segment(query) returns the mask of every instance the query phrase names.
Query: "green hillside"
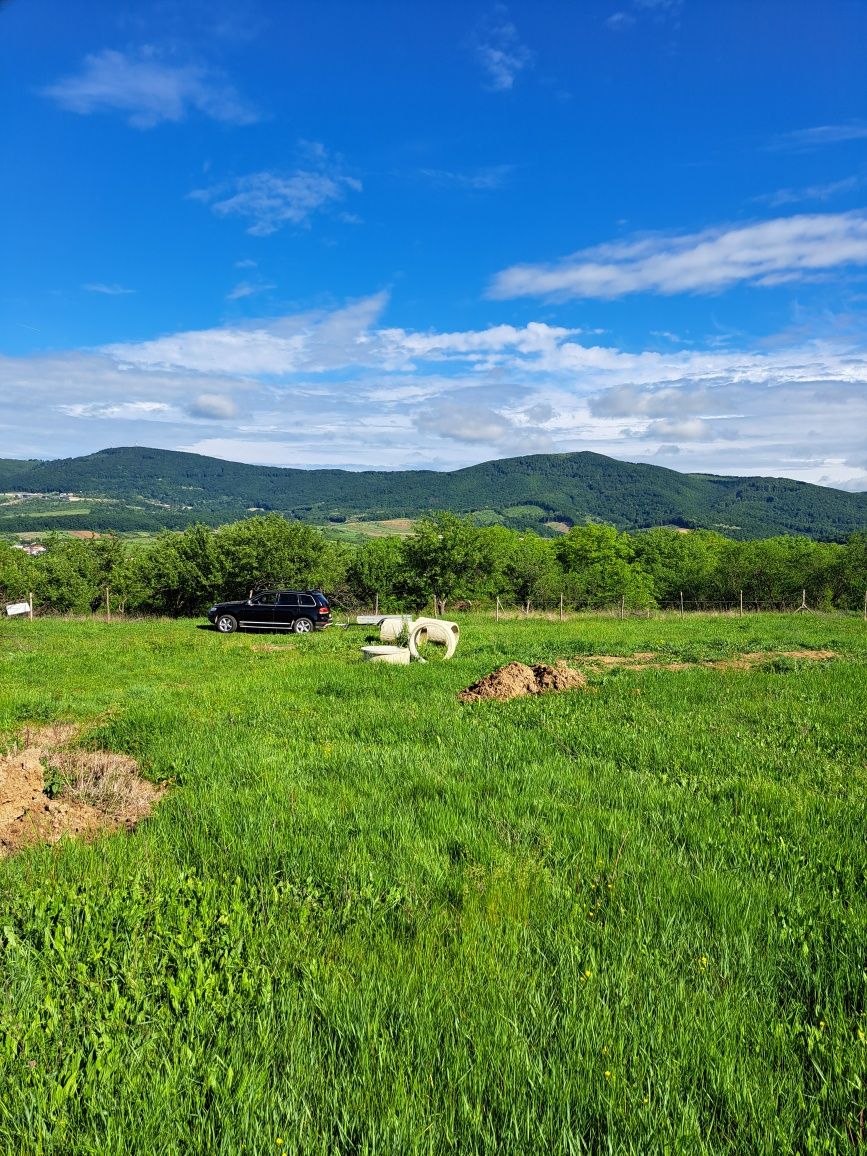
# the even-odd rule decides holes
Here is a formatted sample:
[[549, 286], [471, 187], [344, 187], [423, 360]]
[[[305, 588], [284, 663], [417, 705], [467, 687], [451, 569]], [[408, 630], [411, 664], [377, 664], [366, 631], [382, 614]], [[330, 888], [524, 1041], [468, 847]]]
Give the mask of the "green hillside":
[[519, 528], [533, 527], [550, 534], [545, 523], [603, 520], [628, 530], [667, 524], [714, 529], [735, 537], [751, 538], [797, 532], [817, 538], [842, 538], [867, 526], [867, 496], [789, 480], [763, 477], [744, 478], [680, 473], [654, 465], [627, 463], [590, 452], [536, 455], [493, 461], [451, 472], [306, 470], [255, 466], [173, 451], [128, 447], [104, 450], [84, 457], [41, 462], [0, 460], [0, 487], [40, 493], [68, 493], [113, 500], [85, 514], [70, 507], [69, 513], [40, 514], [38, 503], [0, 507], [0, 532], [57, 528], [148, 529], [200, 521], [216, 524], [242, 516], [250, 510], [274, 510], [320, 525], [343, 517], [381, 519], [417, 516], [432, 509], [448, 509]]

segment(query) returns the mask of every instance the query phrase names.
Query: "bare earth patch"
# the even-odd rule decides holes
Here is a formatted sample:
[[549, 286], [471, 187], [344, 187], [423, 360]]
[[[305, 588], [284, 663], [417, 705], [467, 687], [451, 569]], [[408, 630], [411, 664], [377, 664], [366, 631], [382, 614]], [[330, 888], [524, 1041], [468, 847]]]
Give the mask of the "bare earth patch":
[[838, 658], [836, 652], [829, 650], [795, 650], [785, 651], [752, 652], [724, 659], [693, 662], [665, 662], [655, 652], [639, 652], [629, 656], [606, 655], [579, 656], [584, 667], [605, 669], [615, 667], [634, 670], [655, 669], [674, 671], [697, 668], [728, 670], [744, 670], [782, 658], [794, 660], [823, 661]]
[[[21, 746], [0, 758], [0, 859], [36, 842], [55, 842], [66, 836], [90, 839], [104, 832], [133, 829], [149, 813], [165, 792], [165, 785], [157, 786], [140, 777], [134, 759], [111, 752], [69, 749], [68, 745], [78, 731], [72, 725], [54, 725], [26, 731]], [[46, 781], [52, 789], [52, 798], [46, 792]]]
[[513, 662], [491, 673], [460, 693], [458, 697], [461, 702], [476, 702], [486, 698], [504, 701], [525, 695], [582, 688], [586, 682], [584, 675], [562, 663], [554, 667], [544, 664], [530, 666], [517, 662]]
[[[486, 699], [504, 701], [530, 694], [577, 689], [586, 686], [586, 677], [582, 672], [559, 662], [555, 667], [542, 664], [530, 666], [514, 661], [494, 671], [458, 694], [459, 701], [470, 703]], [[575, 656], [590, 673], [616, 668], [634, 670], [654, 669], [672, 671], [700, 668], [724, 670], [744, 670], [780, 659], [823, 661], [838, 658], [836, 652], [829, 650], [795, 650], [787, 651], [753, 652], [725, 659], [696, 662], [664, 662], [655, 652], [639, 652], [628, 656], [608, 655]]]

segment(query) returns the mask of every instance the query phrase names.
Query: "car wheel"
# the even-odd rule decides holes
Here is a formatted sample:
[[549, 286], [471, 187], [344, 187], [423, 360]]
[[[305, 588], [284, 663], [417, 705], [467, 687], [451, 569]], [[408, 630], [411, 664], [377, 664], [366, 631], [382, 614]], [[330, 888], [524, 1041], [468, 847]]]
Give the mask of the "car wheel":
[[295, 621], [293, 628], [294, 632], [298, 634], [308, 633], [313, 630], [313, 623], [309, 618], [301, 617]]
[[223, 614], [218, 617], [216, 621], [216, 625], [218, 632], [225, 634], [231, 633], [237, 630], [238, 626], [237, 619], [231, 615], [227, 614]]

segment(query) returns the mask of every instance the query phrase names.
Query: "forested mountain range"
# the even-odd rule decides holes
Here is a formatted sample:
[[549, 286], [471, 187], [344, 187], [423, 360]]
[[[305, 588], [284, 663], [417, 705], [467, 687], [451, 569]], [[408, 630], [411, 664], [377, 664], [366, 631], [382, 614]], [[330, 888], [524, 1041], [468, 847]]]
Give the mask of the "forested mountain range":
[[836, 540], [867, 527], [867, 493], [852, 493], [781, 478], [683, 474], [659, 466], [624, 462], [590, 452], [533, 455], [492, 461], [449, 472], [311, 470], [255, 466], [181, 452], [138, 447], [110, 448], [87, 456], [49, 461], [0, 459], [0, 490], [52, 494], [69, 493], [102, 500], [91, 505], [88, 512], [56, 512], [41, 525], [32, 505], [25, 514], [9, 504], [0, 509], [0, 531], [57, 528], [133, 530], [183, 526], [196, 520], [215, 525], [243, 516], [251, 510], [274, 510], [319, 525], [348, 518], [411, 518], [439, 508], [474, 515], [480, 524], [496, 523], [554, 533], [551, 525], [601, 520], [628, 531], [661, 525], [708, 528], [741, 539], [791, 533]]

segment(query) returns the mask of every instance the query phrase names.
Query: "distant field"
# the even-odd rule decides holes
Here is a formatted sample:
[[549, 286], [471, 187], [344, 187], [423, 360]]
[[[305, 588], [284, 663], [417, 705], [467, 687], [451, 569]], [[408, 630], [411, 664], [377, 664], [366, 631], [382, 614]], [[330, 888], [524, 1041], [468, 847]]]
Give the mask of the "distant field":
[[[364, 629], [333, 630], [311, 638], [212, 634], [191, 621], [0, 620], [0, 741], [54, 719], [82, 723], [85, 743], [132, 755], [150, 778], [172, 782], [167, 798], [134, 834], [29, 850], [0, 864], [0, 1151], [15, 1153], [636, 1153], [843, 1153], [863, 1145], [867, 972], [867, 626], [857, 617], [771, 616], [741, 618], [572, 619], [564, 623], [461, 616], [462, 644], [453, 662], [384, 669], [359, 661]], [[585, 690], [461, 706], [456, 693], [506, 661], [583, 664]], [[587, 657], [639, 653], [683, 669], [618, 669]], [[769, 657], [746, 670], [703, 667], [701, 663], [765, 650]], [[779, 657], [781, 651], [825, 650], [838, 656], [821, 662]]]
[[319, 527], [332, 539], [341, 540], [351, 543], [359, 543], [371, 538], [394, 536], [405, 537], [413, 532], [414, 520], [406, 518], [396, 518], [383, 520], [356, 520], [350, 519], [343, 523], [328, 523]]

